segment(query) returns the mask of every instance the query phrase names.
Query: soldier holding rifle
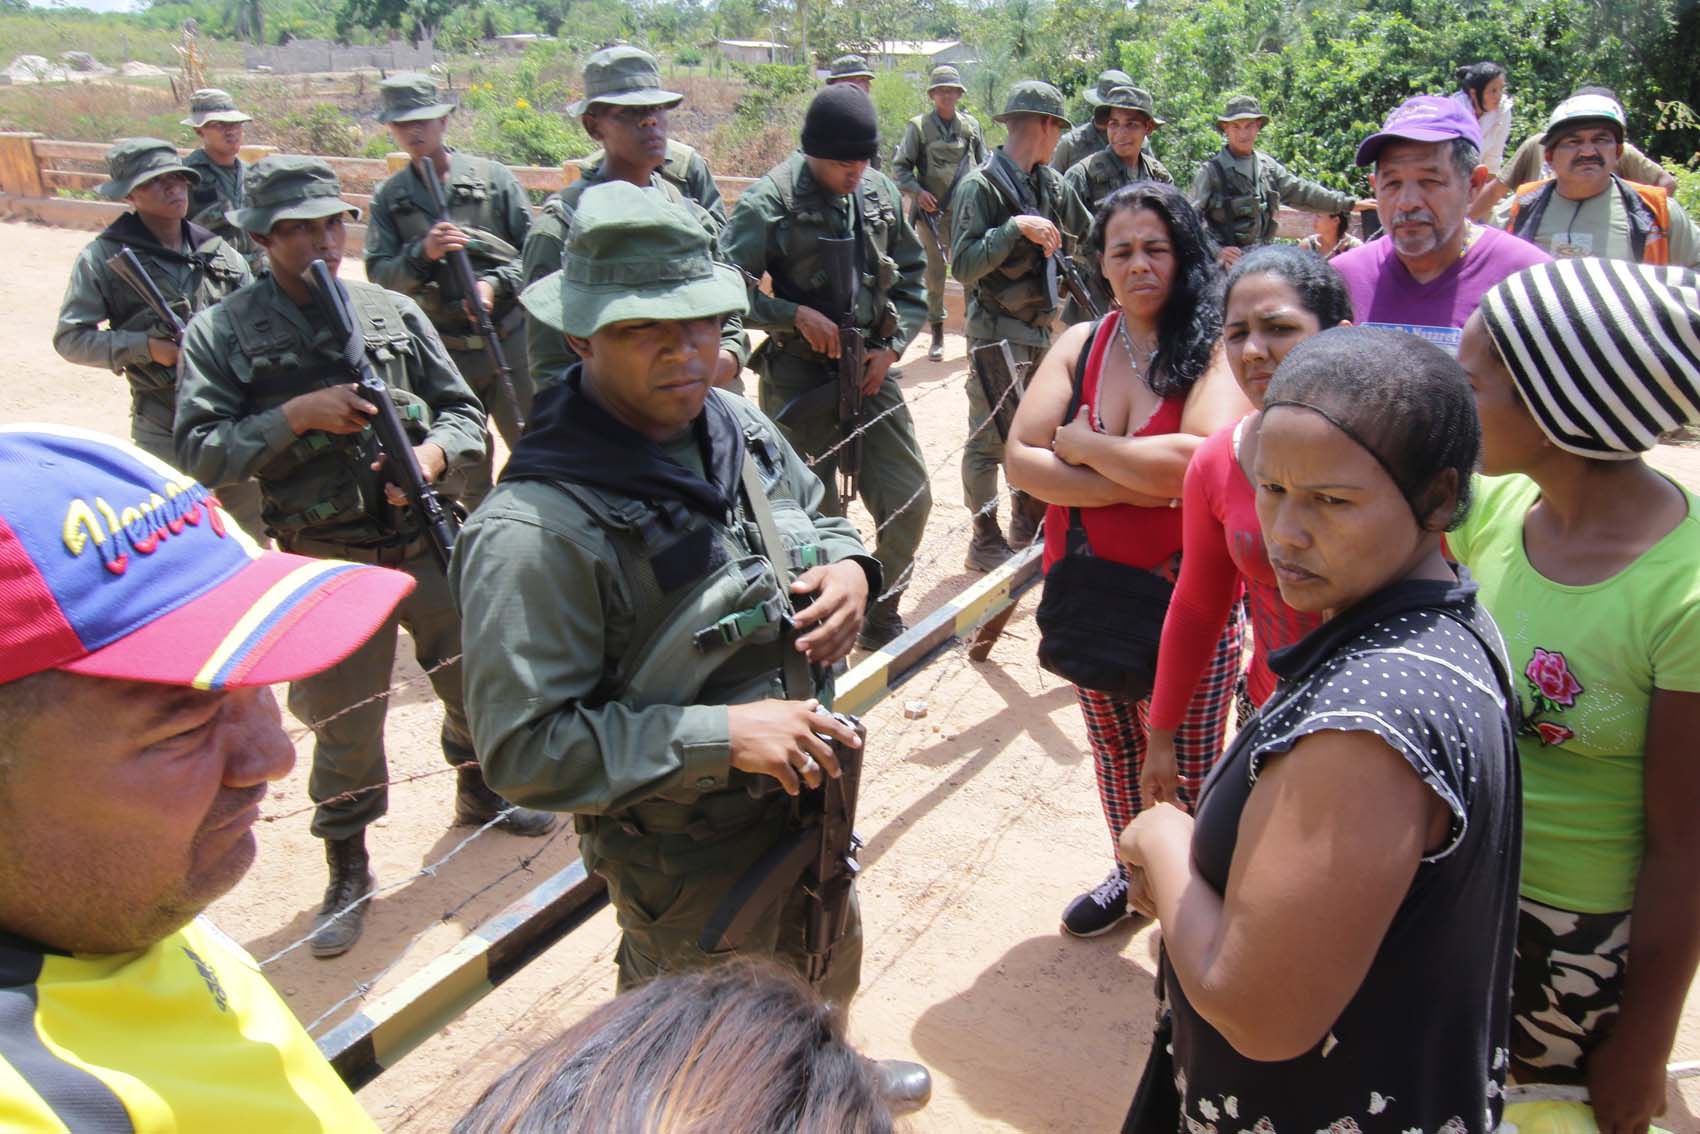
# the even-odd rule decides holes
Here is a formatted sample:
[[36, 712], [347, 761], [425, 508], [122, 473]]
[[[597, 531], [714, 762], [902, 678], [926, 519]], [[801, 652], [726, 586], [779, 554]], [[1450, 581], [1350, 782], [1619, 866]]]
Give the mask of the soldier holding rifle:
[[[318, 158], [274, 155], [256, 164], [249, 173], [246, 207], [230, 217], [267, 251], [271, 272], [192, 322], [185, 339], [176, 430], [177, 464], [209, 482], [255, 477], [261, 482], [264, 521], [283, 549], [299, 554], [391, 566], [410, 573], [418, 584], [376, 635], [340, 665], [291, 686], [289, 709], [316, 734], [309, 795], [318, 804], [311, 829], [325, 842], [330, 881], [310, 946], [316, 957], [345, 953], [360, 936], [372, 876], [363, 832], [387, 810], [383, 697], [364, 703], [389, 687], [399, 625], [405, 625], [444, 709], [441, 745], [447, 762], [460, 766], [455, 823], [485, 823], [499, 816], [502, 829], [538, 836], [553, 828], [553, 817], [508, 807], [482, 780], [463, 708], [460, 665], [438, 666], [460, 654], [460, 625], [441, 564], [441, 526], [421, 511], [419, 485], [401, 488], [415, 468], [428, 486], [481, 459], [485, 451], [484, 415], [426, 316], [410, 298], [374, 285], [333, 281], [345, 246], [345, 221], [359, 211], [343, 199], [334, 172]], [[373, 433], [388, 399], [413, 444], [380, 448]], [[316, 261], [323, 264], [316, 288], [309, 280]]]
[[[454, 104], [442, 101], [430, 76], [404, 73], [382, 81], [383, 109], [379, 117], [411, 160], [410, 167], [388, 178], [374, 192], [365, 243], [365, 268], [370, 281], [412, 298], [431, 321], [455, 364], [482, 403], [510, 451], [517, 442], [530, 406], [532, 388], [518, 293], [524, 287], [519, 257], [531, 224], [529, 200], [512, 171], [501, 163], [455, 151], [446, 145], [446, 128]], [[470, 511], [491, 489], [492, 459], [488, 449], [483, 461], [469, 469], [463, 502]], [[466, 277], [472, 276], [474, 294], [467, 294]]]
[[[531, 317], [557, 329], [580, 358], [514, 453], [499, 486], [462, 533], [451, 577], [465, 625], [467, 706], [489, 780], [512, 799], [573, 814], [585, 865], [605, 879], [623, 934], [616, 958], [622, 992], [664, 973], [706, 966], [737, 954], [765, 954], [795, 968], [835, 1003], [846, 1006], [860, 982], [861, 934], [848, 861], [861, 736], [857, 723], [821, 708], [832, 696], [830, 668], [850, 652], [881, 573], [847, 520], [827, 513], [823, 486], [774, 424], [748, 401], [712, 386], [723, 321], [748, 305], [739, 271], [715, 260], [710, 238], [686, 208], [657, 191], [614, 180], [583, 193], [559, 270], [529, 286], [521, 299]], [[895, 1104], [919, 1104], [930, 1090], [925, 1070], [913, 1064], [881, 1064], [881, 1081]]]
[[915, 224], [927, 256], [926, 281], [929, 325], [933, 336], [927, 357], [934, 362], [943, 358], [944, 287], [951, 240], [954, 194], [963, 177], [988, 156], [980, 126], [973, 117], [956, 109], [965, 91], [956, 67], [943, 65], [933, 68], [926, 91], [935, 109], [910, 120], [892, 161], [892, 172], [899, 187], [915, 197], [910, 221]]
[[[878, 143], [874, 107], [858, 89], [841, 83], [818, 92], [808, 109], [798, 151], [742, 193], [721, 239], [722, 254], [752, 281], [771, 276], [772, 295], [751, 287], [747, 324], [769, 332], [750, 364], [761, 375], [761, 404], [827, 485], [822, 507], [828, 514], [842, 515], [848, 501], [835, 484], [846, 462], [860, 457], [859, 490], [879, 531], [876, 552], [889, 589], [906, 585], [931, 506], [927, 472], [902, 390], [889, 372], [925, 316], [921, 287], [926, 254], [904, 216], [897, 187], [887, 176], [867, 169]], [[861, 645], [878, 649], [902, 633], [898, 591], [875, 603], [862, 630]], [[847, 330], [866, 352], [859, 387], [840, 365]], [[835, 296], [837, 256], [848, 257], [851, 297]]]
[[[96, 189], [105, 199], [129, 203], [131, 210], [112, 223], [78, 255], [66, 290], [53, 340], [56, 351], [68, 361], [124, 373], [131, 388], [131, 438], [140, 449], [175, 464], [172, 436], [182, 329], [193, 314], [212, 306], [253, 278], [241, 254], [219, 235], [187, 220], [192, 191], [202, 175], [183, 161], [169, 141], [131, 137], [115, 143], [107, 154], [109, 180]], [[227, 483], [210, 481], [225, 508], [253, 538], [263, 540], [257, 487], [250, 481]], [[134, 257], [128, 272], [117, 256], [127, 249]]]
[[[1023, 81], [1012, 86], [998, 120], [1006, 125], [1009, 139], [982, 166], [965, 177], [957, 192], [958, 211], [950, 269], [967, 291], [967, 327], [970, 350], [1006, 339], [1018, 364], [1035, 365], [1050, 346], [1053, 326], [1068, 295], [1088, 312], [1094, 302], [1078, 283], [1080, 273], [1068, 258], [1086, 237], [1092, 221], [1083, 202], [1055, 168], [1046, 164], [1067, 124], [1062, 94], [1047, 82]], [[1018, 493], [1007, 543], [997, 518], [998, 472], [1003, 462], [1004, 442], [992, 413], [998, 400], [1015, 401], [1019, 392], [1003, 391], [994, 399], [979, 381], [969, 379], [969, 440], [961, 458], [965, 502], [973, 513], [973, 535], [964, 565], [970, 570], [991, 571], [1032, 541], [1045, 505]]]

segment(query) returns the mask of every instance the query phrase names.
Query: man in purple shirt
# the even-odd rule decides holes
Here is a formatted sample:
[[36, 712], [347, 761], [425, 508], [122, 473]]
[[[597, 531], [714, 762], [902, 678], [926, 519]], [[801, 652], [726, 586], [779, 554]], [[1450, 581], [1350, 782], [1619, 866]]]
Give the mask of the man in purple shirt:
[[1358, 166], [1374, 166], [1371, 178], [1384, 235], [1330, 261], [1348, 283], [1357, 323], [1408, 331], [1456, 353], [1461, 329], [1486, 291], [1516, 271], [1551, 258], [1543, 251], [1504, 232], [1472, 223], [1466, 214], [1475, 191], [1491, 176], [1480, 163], [1481, 135], [1475, 116], [1450, 98], [1417, 95], [1390, 113], [1381, 130], [1361, 143], [1356, 158]]

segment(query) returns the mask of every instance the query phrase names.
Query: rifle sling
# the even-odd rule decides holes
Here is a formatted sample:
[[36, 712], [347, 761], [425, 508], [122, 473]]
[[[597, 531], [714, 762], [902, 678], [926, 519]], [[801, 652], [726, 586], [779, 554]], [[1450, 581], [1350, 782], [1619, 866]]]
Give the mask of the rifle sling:
[[[792, 579], [787, 550], [779, 534], [765, 489], [753, 458], [746, 448], [743, 458], [741, 473], [744, 492], [751, 513], [759, 532], [763, 553], [769, 561], [789, 605]], [[795, 648], [796, 636], [794, 624], [787, 615], [780, 631], [783, 683], [787, 699], [802, 701], [815, 695], [815, 686], [807, 659]]]
[[790, 831], [749, 867], [722, 900], [704, 927], [698, 941], [699, 948], [709, 955], [739, 949], [756, 922], [793, 886], [810, 864], [818, 858], [823, 829], [818, 823]]

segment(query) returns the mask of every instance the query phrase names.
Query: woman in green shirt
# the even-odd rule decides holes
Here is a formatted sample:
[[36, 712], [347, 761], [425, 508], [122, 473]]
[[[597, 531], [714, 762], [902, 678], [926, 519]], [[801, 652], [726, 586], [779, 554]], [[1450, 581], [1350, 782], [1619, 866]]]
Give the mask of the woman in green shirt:
[[1693, 738], [1700, 733], [1700, 500], [1641, 459], [1662, 433], [1700, 417], [1700, 275], [1597, 258], [1532, 266], [1491, 289], [1464, 329], [1459, 357], [1476, 391], [1483, 432], [1483, 471], [1470, 519], [1447, 539], [1452, 552], [1475, 576], [1523, 683], [1519, 748], [1524, 784], [1524, 857], [1512, 1013], [1512, 1071], [1516, 1081], [1586, 1085], [1604, 1134], [1639, 1134], [1665, 1106], [1665, 1065], [1700, 951], [1700, 822], [1700, 764], [1693, 759]]

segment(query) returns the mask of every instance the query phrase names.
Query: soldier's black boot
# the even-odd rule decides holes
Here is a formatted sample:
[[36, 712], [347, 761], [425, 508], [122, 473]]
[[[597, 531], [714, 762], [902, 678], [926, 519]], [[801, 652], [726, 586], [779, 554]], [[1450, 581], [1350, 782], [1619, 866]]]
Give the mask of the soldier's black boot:
[[856, 644], [862, 648], [872, 651], [880, 649], [902, 635], [907, 628], [898, 611], [898, 606], [901, 594], [890, 596], [873, 604], [866, 616]]
[[944, 332], [942, 322], [933, 322], [931, 326], [931, 344], [927, 356], [929, 361], [943, 361], [943, 344]]
[[929, 1071], [919, 1063], [903, 1060], [879, 1060], [873, 1062], [873, 1068], [881, 1095], [894, 1116], [915, 1112], [925, 1107], [930, 1099], [932, 1084]]
[[313, 956], [323, 958], [338, 956], [352, 948], [361, 935], [368, 903], [360, 901], [375, 888], [375, 877], [371, 872], [363, 832], [346, 838], [324, 840], [330, 880], [308, 945]]
[[966, 555], [964, 565], [966, 569], [978, 572], [989, 572], [1000, 566], [1011, 558], [1013, 551], [1005, 540], [994, 511], [987, 513], [976, 513], [973, 518], [973, 536]]
[[479, 767], [475, 765], [458, 767], [454, 825], [482, 825], [502, 814], [496, 828], [516, 835], [535, 837], [547, 834], [556, 826], [557, 816], [546, 812], [514, 806], [488, 786]]
[[1022, 550], [1033, 542], [1047, 507], [1046, 503], [1024, 492], [1017, 491], [1014, 495], [1014, 503], [1008, 542], [1011, 549]]

